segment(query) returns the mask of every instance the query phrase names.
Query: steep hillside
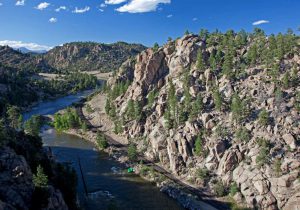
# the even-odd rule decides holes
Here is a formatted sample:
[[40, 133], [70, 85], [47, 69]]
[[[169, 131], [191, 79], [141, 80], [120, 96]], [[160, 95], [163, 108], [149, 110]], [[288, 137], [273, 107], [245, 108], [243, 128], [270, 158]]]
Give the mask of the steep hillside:
[[129, 57], [134, 56], [141, 52], [145, 47], [141, 45], [135, 44], [129, 44], [122, 42], [111, 44], [102, 44], [91, 42], [75, 42], [69, 43], [56, 47], [48, 52], [43, 57], [48, 64], [57, 69], [63, 71], [91, 71], [98, 70], [102, 72], [107, 72], [115, 70], [119, 68], [123, 62], [127, 60]]
[[22, 131], [18, 133], [8, 126], [2, 118], [0, 121], [0, 164], [1, 168], [0, 179], [0, 209], [10, 209], [35, 210], [43, 209], [47, 210], [54, 209], [60, 210], [77, 209], [76, 200], [76, 185], [77, 179], [75, 172], [70, 168], [49, 159], [46, 152], [42, 146], [42, 142], [40, 137], [26, 134]]
[[200, 188], [210, 189], [215, 195], [221, 197], [229, 193], [236, 202], [252, 208], [265, 209], [282, 209], [287, 210], [299, 208], [300, 198], [300, 150], [299, 145], [300, 123], [300, 71], [299, 38], [290, 31], [286, 34], [266, 36], [262, 30], [257, 29], [250, 35], [243, 31], [236, 33], [230, 30], [224, 34], [219, 32], [209, 33], [202, 30], [199, 36], [190, 34], [174, 41], [170, 41], [163, 47], [145, 50], [137, 56], [135, 61], [129, 61], [124, 64], [114, 78], [109, 79], [111, 87], [107, 91], [106, 112], [115, 123], [115, 131], [137, 145], [140, 152], [150, 159], [160, 161], [164, 167], [188, 182]]
[[32, 54], [24, 53], [7, 46], [0, 46], [0, 64], [6, 65], [6, 66], [19, 69], [23, 69], [28, 71], [45, 72], [49, 72], [54, 71], [54, 69], [46, 63], [44, 61], [41, 57]]

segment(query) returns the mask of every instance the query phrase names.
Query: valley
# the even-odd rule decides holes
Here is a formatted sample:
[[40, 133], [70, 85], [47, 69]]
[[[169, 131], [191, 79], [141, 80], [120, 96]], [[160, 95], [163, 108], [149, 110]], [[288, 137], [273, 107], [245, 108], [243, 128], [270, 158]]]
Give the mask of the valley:
[[[237, 209], [289, 210], [299, 208], [300, 172], [299, 128], [300, 116], [299, 80], [300, 72], [299, 37], [289, 30], [286, 34], [266, 35], [263, 30], [257, 28], [249, 34], [243, 30], [237, 32], [230, 30], [225, 32], [201, 30], [198, 35], [187, 32], [181, 37], [174, 40], [170, 39], [161, 47], [157, 44], [150, 48], [122, 43], [107, 45], [92, 43], [72, 43], [57, 47], [43, 55], [27, 55], [5, 47], [0, 52], [1, 117], [2, 151], [16, 159], [26, 157], [30, 166], [23, 160], [20, 174], [26, 173], [27, 190], [34, 197], [24, 210], [36, 205], [57, 205], [57, 209], [72, 209], [80, 207], [90, 209]], [[68, 186], [60, 185], [62, 181], [56, 176], [58, 168], [74, 179]], [[8, 194], [0, 190], [0, 206], [12, 205]], [[49, 202], [44, 204], [36, 201], [38, 190], [44, 192]], [[31, 159], [25, 151], [34, 144], [37, 160]], [[25, 146], [18, 138], [28, 139]], [[43, 68], [38, 64], [36, 59], [42, 59]], [[126, 60], [122, 53], [129, 49]], [[21, 116], [22, 110], [31, 111]], [[72, 190], [71, 197], [67, 195], [68, 190]], [[0, 160], [6, 164], [4, 155]], [[45, 184], [45, 176], [50, 178]], [[106, 67], [100, 68], [103, 63]]]

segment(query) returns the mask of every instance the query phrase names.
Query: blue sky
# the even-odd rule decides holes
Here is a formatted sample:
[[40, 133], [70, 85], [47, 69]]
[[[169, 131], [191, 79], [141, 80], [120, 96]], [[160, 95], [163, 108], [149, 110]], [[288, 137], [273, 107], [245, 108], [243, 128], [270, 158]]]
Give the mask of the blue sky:
[[[285, 32], [287, 28], [297, 29], [300, 25], [300, 0], [294, 0], [79, 0], [0, 0], [0, 44], [8, 44], [12, 46], [23, 46], [34, 49], [43, 49], [49, 46], [54, 46], [73, 41], [92, 41], [108, 43], [119, 41], [133, 42], [151, 46], [156, 42], [163, 44], [169, 36], [175, 38], [183, 34], [187, 30], [197, 33], [202, 28], [213, 30], [217, 28], [223, 31], [230, 29], [238, 30], [243, 29], [251, 32], [255, 26], [262, 28], [268, 33]], [[254, 26], [253, 23], [258, 21], [262, 24]], [[60, 8], [59, 12], [55, 11]]]

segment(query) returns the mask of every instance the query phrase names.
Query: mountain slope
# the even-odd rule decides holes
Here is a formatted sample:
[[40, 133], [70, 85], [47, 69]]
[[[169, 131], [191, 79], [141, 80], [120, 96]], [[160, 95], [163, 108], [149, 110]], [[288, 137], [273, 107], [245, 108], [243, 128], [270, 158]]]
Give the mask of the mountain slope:
[[218, 32], [212, 33], [202, 33], [201, 36], [187, 35], [175, 41], [171, 41], [159, 49], [149, 49], [139, 54], [134, 62], [126, 62], [109, 82], [108, 95], [106, 106], [107, 113], [115, 123], [115, 131], [136, 144], [140, 152], [150, 159], [159, 161], [168, 170], [200, 188], [210, 189], [217, 196], [225, 196], [229, 191], [236, 202], [252, 208], [265, 209], [299, 209], [300, 195], [300, 169], [299, 127], [300, 117], [300, 57], [299, 38], [291, 33], [266, 37], [263, 31], [257, 30], [253, 33], [247, 34], [243, 31], [236, 33], [229, 31], [224, 34]]
[[142, 45], [134, 44], [129, 44], [122, 42], [111, 44], [102, 44], [91, 42], [74, 42], [73, 43], [69, 43], [54, 48], [48, 52], [43, 56], [44, 60], [50, 65], [55, 68], [62, 71], [96, 71], [106, 72], [113, 71], [119, 68], [123, 62], [127, 60], [129, 57], [137, 55], [140, 52], [146, 48]]
[[26, 71], [49, 72], [54, 71], [54, 69], [46, 63], [44, 61], [42, 58], [35, 55], [30, 54], [26, 53], [23, 53], [10, 47], [6, 46], [0, 46], [0, 63], [1, 63], [6, 66], [19, 69], [28, 70]]

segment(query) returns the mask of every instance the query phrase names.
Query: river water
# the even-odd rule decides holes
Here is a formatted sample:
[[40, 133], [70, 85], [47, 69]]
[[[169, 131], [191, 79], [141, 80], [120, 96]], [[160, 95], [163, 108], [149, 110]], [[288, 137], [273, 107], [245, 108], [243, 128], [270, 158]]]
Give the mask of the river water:
[[[49, 127], [44, 127], [41, 132], [41, 136], [43, 140], [44, 146], [51, 147], [54, 155], [57, 161], [64, 162], [71, 164], [77, 172], [78, 180], [78, 195], [80, 204], [84, 209], [91, 210], [119, 209], [123, 210], [177, 210], [182, 209], [177, 202], [160, 192], [158, 188], [153, 184], [144, 180], [138, 176], [133, 174], [128, 174], [125, 167], [111, 158], [105, 153], [97, 151], [92, 143], [86, 141], [76, 136], [57, 132], [53, 129]], [[67, 96], [54, 100], [40, 103], [28, 112], [24, 114], [24, 119], [28, 119], [33, 115], [51, 115], [75, 102], [77, 102], [83, 97], [87, 96], [92, 91], [87, 91], [72, 95]], [[79, 163], [81, 163], [83, 175], [88, 193], [86, 197], [83, 181], [80, 170]]]

